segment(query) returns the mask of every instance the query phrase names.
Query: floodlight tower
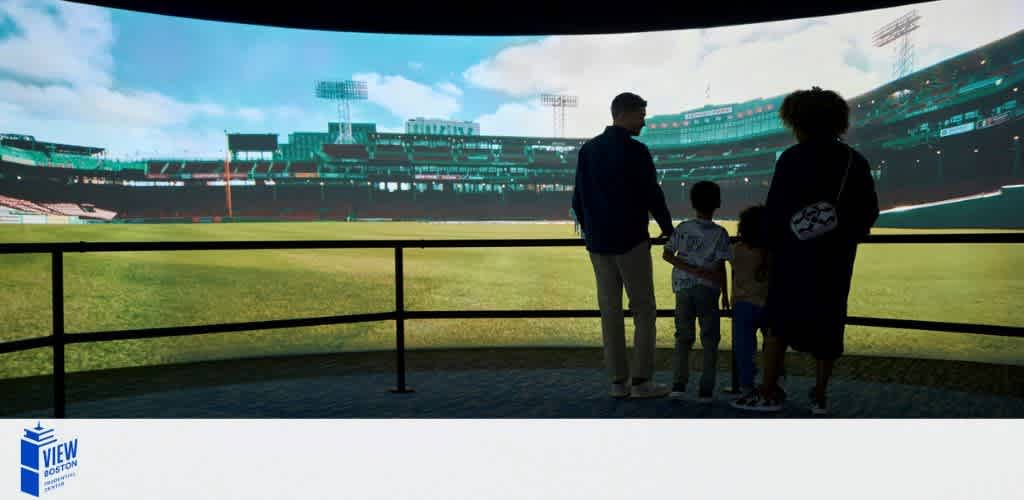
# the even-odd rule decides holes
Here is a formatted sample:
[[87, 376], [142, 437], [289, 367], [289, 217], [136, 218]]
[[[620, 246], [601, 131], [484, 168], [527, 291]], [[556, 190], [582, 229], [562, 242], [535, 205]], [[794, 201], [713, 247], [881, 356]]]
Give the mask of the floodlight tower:
[[366, 82], [360, 81], [346, 80], [344, 81], [316, 81], [314, 90], [316, 97], [337, 103], [339, 118], [339, 123], [344, 127], [337, 139], [337, 144], [353, 144], [350, 101], [366, 100], [368, 95]]
[[914, 46], [910, 38], [910, 33], [917, 30], [920, 26], [921, 17], [916, 10], [912, 10], [877, 30], [873, 35], [872, 40], [875, 47], [882, 47], [895, 42], [894, 51], [894, 62], [892, 70], [892, 79], [896, 80], [912, 72], [914, 63]]
[[570, 107], [577, 107], [577, 96], [566, 95], [545, 94], [541, 96], [542, 104], [552, 107], [553, 111], [553, 135], [556, 137], [564, 137], [565, 127], [565, 108]]

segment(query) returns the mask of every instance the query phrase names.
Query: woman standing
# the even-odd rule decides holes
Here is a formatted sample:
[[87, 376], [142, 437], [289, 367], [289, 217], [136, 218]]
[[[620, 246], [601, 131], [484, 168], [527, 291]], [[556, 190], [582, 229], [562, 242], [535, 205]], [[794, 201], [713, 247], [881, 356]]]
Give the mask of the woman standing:
[[736, 408], [759, 411], [779, 411], [787, 396], [777, 383], [787, 347], [812, 354], [816, 360], [816, 384], [810, 394], [812, 414], [827, 414], [827, 388], [834, 364], [844, 351], [843, 336], [857, 245], [869, 232], [879, 213], [877, 198], [867, 159], [839, 139], [849, 129], [849, 106], [836, 92], [815, 88], [795, 92], [786, 97], [780, 109], [780, 118], [793, 133], [798, 142], [779, 157], [765, 205], [765, 236], [773, 256], [767, 303], [767, 322], [770, 332], [765, 343], [765, 372], [763, 384], [757, 391], [732, 403]]

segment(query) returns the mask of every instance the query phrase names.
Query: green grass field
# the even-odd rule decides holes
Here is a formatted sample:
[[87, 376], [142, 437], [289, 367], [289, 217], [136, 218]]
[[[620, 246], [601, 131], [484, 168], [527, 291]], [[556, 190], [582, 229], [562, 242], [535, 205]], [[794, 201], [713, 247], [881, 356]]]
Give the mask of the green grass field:
[[[65, 256], [66, 330], [75, 332], [275, 319], [391, 310], [394, 306], [393, 250], [98, 253]], [[850, 304], [852, 315], [1011, 325], [1024, 325], [1024, 245], [863, 245], [859, 253]], [[585, 251], [581, 248], [406, 249], [406, 304], [409, 309], [529, 309], [596, 308], [593, 274]], [[516, 238], [572, 238], [571, 224], [462, 224], [317, 222], [256, 224], [0, 226], [0, 242], [363, 239]], [[241, 357], [394, 348], [394, 323], [380, 323], [75, 345], [66, 351], [69, 371]], [[548, 320], [432, 320], [407, 322], [407, 345], [411, 348], [490, 346], [600, 346], [598, 320]], [[847, 350], [853, 354], [950, 359], [1024, 365], [1024, 340], [971, 335], [848, 327]], [[4, 318], [0, 341], [47, 335], [51, 326], [49, 255], [0, 255], [0, 318]], [[0, 355], [0, 378], [42, 374], [51, 371], [50, 349]], [[659, 308], [673, 307], [668, 268], [656, 247], [655, 274]], [[659, 319], [659, 346], [672, 346], [672, 321]], [[723, 320], [723, 347], [729, 347], [729, 320]]]

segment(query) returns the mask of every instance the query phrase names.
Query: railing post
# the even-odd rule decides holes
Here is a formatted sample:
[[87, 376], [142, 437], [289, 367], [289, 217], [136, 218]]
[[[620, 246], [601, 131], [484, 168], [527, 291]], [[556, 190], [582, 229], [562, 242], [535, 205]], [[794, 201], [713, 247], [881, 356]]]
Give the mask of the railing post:
[[404, 315], [405, 311], [404, 302], [404, 274], [403, 249], [400, 245], [395, 248], [395, 277], [396, 299], [396, 365], [397, 385], [390, 391], [394, 393], [410, 393], [414, 391], [406, 386], [406, 365], [405, 348], [404, 325]]
[[[735, 342], [736, 340], [734, 336], [732, 339], [730, 371], [731, 379], [731, 386], [723, 391], [728, 394], [739, 394], [740, 390], [738, 364], [738, 359]], [[734, 308], [727, 311], [723, 311], [723, 315], [726, 314], [734, 321]], [[756, 341], [756, 331], [755, 333], [755, 343]]]
[[733, 344], [731, 351], [731, 394], [738, 394], [740, 391], [739, 377], [738, 362], [737, 364], [738, 359], [735, 344]]
[[52, 315], [53, 323], [52, 327], [53, 353], [53, 394], [54, 414], [55, 418], [66, 418], [65, 381], [64, 306], [63, 273], [63, 255], [61, 251], [53, 251], [52, 256], [51, 277], [52, 299]]

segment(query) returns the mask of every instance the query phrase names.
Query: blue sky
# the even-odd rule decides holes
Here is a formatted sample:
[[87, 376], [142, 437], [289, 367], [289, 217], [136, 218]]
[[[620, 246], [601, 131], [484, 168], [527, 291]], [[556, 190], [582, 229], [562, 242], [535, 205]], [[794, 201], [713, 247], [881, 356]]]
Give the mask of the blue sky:
[[[272, 103], [315, 111], [326, 107], [311, 96], [314, 80], [347, 79], [357, 74], [399, 75], [427, 85], [459, 82], [463, 70], [506, 47], [533, 41], [539, 37], [492, 38], [484, 37], [424, 37], [314, 31], [184, 20], [124, 11], [112, 11], [112, 17], [117, 41], [112, 52], [116, 62], [115, 79], [126, 88], [149, 88], [183, 100], [216, 102], [226, 106], [256, 108]], [[455, 119], [470, 119], [495, 110], [503, 98], [495, 91], [458, 86], [464, 93], [460, 108], [449, 116]], [[380, 105], [359, 106], [359, 117], [392, 128], [402, 127], [404, 120]], [[308, 123], [306, 129], [323, 129], [323, 123]], [[154, 44], [154, 37], [167, 42]], [[182, 78], [187, 74], [197, 78]]]
[[913, 8], [922, 14], [922, 28], [913, 34], [919, 69], [1024, 28], [1024, 3], [1014, 0], [989, 0], [981, 10], [973, 0], [952, 0], [848, 15], [711, 29], [616, 35], [531, 37], [449, 37], [358, 34], [273, 28], [164, 17], [48, 0], [0, 0], [0, 131], [32, 134], [42, 140], [106, 147], [113, 157], [214, 157], [222, 154], [223, 131], [280, 133], [282, 142], [291, 131], [323, 131], [337, 113], [332, 106], [311, 96], [315, 79], [358, 79], [368, 82], [370, 101], [354, 106], [354, 119], [377, 123], [380, 130], [399, 131], [407, 118], [422, 116], [478, 121], [484, 134], [550, 136], [552, 113], [538, 102], [541, 93], [578, 94], [581, 107], [569, 111], [567, 135], [582, 137], [597, 134], [607, 122], [610, 98], [627, 89], [647, 98], [649, 115], [673, 113], [702, 106], [771, 96], [814, 85], [833, 88], [849, 98], [885, 83], [891, 70], [892, 50], [871, 46], [871, 31]]

